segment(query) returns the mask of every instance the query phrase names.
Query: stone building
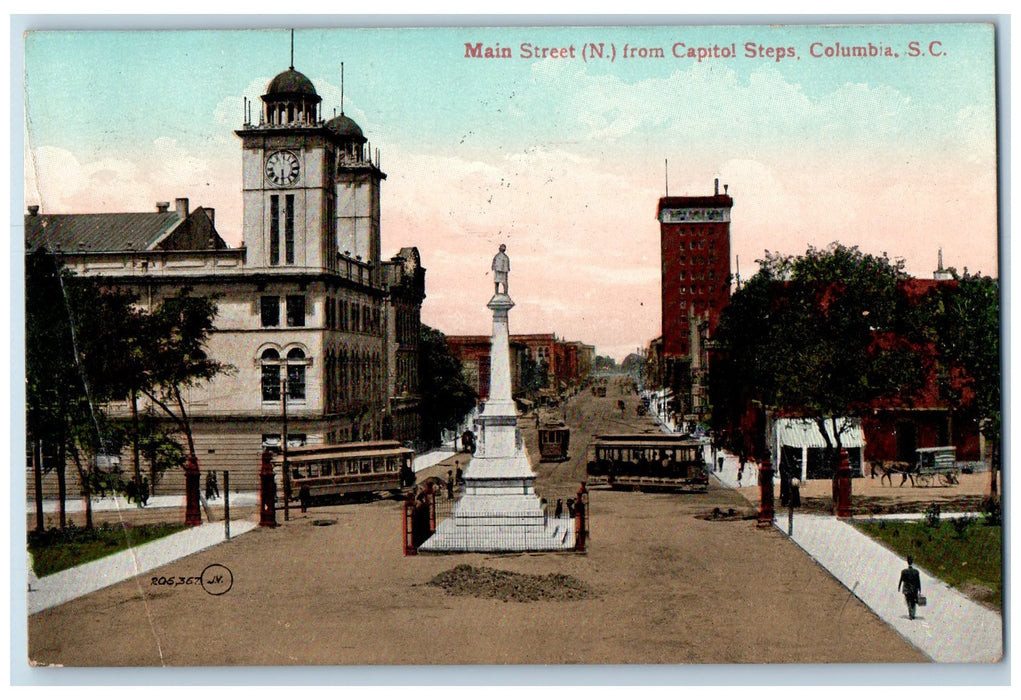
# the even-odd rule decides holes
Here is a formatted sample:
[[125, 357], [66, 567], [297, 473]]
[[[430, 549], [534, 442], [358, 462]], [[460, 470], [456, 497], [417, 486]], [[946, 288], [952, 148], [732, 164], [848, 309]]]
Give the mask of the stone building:
[[[255, 120], [248, 103], [243, 126], [236, 131], [242, 150], [243, 242], [230, 248], [216, 230], [214, 210], [202, 207], [189, 210], [188, 199], [177, 199], [174, 210], [162, 202], [150, 213], [48, 215], [31, 206], [25, 219], [26, 249], [48, 248], [79, 276], [101, 277], [107, 285], [133, 289], [146, 307], [188, 285], [201, 295], [218, 294], [218, 313], [207, 353], [235, 369], [189, 392], [188, 402], [201, 469], [235, 469], [232, 485], [252, 489], [263, 448], [280, 444], [285, 407], [290, 445], [396, 438], [403, 441], [418, 437], [417, 351], [425, 272], [417, 248], [406, 247], [388, 261], [381, 260], [380, 187], [385, 178], [358, 124], [343, 114], [326, 121], [320, 116], [320, 97], [310, 80], [292, 67], [270, 81]], [[171, 475], [164, 488], [174, 488], [181, 475]]]

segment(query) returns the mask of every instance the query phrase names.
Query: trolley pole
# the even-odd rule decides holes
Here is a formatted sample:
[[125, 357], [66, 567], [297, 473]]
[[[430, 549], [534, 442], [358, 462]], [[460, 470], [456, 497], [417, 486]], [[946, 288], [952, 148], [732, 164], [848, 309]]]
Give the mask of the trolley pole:
[[289, 501], [291, 493], [290, 477], [287, 459], [287, 367], [286, 363], [282, 363], [281, 370], [281, 392], [282, 414], [282, 430], [281, 443], [282, 453], [284, 520], [289, 522]]

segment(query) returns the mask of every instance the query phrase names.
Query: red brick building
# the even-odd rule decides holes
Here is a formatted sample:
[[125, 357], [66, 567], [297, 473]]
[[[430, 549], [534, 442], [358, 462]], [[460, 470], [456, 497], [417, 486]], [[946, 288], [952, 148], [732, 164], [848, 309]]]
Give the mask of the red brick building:
[[708, 367], [708, 350], [722, 311], [730, 301], [730, 225], [733, 200], [726, 192], [720, 194], [717, 179], [713, 196], [692, 196], [664, 197], [659, 200], [657, 218], [660, 223], [661, 247], [661, 316], [662, 332], [659, 350], [660, 365], [657, 372], [659, 383], [671, 389], [677, 403], [676, 412], [698, 419], [708, 408], [701, 386], [703, 376]]
[[[466, 379], [479, 396], [479, 400], [484, 402], [488, 397], [490, 375], [491, 335], [461, 335], [459, 336], [447, 336], [447, 343], [452, 353], [461, 361]], [[525, 346], [515, 340], [512, 335], [510, 343], [512, 382], [512, 393], [517, 394], [521, 376], [522, 356], [526, 351]]]

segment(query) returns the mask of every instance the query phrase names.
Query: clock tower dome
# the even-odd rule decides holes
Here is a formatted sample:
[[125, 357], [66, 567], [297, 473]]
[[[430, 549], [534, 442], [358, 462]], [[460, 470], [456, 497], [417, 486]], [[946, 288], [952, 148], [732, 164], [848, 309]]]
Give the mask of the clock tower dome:
[[247, 267], [273, 272], [339, 271], [345, 257], [367, 265], [370, 271], [370, 285], [378, 282], [380, 254], [380, 181], [385, 178], [367, 152], [366, 139], [357, 123], [342, 114], [326, 122], [320, 115], [321, 98], [310, 80], [292, 66], [269, 82], [255, 123], [252, 118], [252, 103], [245, 103], [245, 125], [235, 133], [243, 140], [243, 237], [248, 250]]

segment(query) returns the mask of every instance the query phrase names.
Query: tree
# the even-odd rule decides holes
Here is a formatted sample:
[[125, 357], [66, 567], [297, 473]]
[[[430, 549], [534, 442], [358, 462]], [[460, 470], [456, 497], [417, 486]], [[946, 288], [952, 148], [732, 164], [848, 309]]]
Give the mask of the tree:
[[205, 350], [217, 311], [215, 297], [192, 296], [192, 289], [185, 287], [170, 297], [161, 300], [149, 314], [145, 323], [142, 355], [144, 359], [144, 380], [137, 382], [138, 389], [169, 417], [185, 436], [188, 458], [197, 459], [185, 394], [188, 389], [199, 386], [219, 374], [235, 371], [232, 366], [208, 357]]
[[[186, 438], [189, 455], [196, 457], [184, 392], [232, 368], [206, 356], [205, 348], [216, 313], [215, 299], [194, 296], [185, 288], [148, 311], [137, 307], [137, 297], [126, 291], [101, 287], [95, 279], [78, 277], [63, 269], [57, 257], [41, 249], [26, 255], [26, 373], [27, 427], [36, 465], [40, 463], [44, 445], [55, 446], [61, 528], [66, 527], [66, 463], [71, 460], [77, 468], [86, 504], [86, 526], [91, 526], [91, 497], [94, 488], [129, 493], [143, 500], [140, 466], [143, 449], [149, 458], [153, 483], [162, 469], [180, 460], [167, 431], [149, 426], [140, 430], [136, 399], [141, 393], [170, 418]], [[120, 453], [124, 431], [109, 419], [102, 407], [112, 401], [129, 400], [133, 417], [128, 431], [133, 445], [135, 473], [129, 487], [109, 460], [97, 466], [99, 456]], [[42, 512], [41, 491], [37, 489], [37, 511]], [[41, 470], [37, 466], [36, 481], [41, 483]]]
[[539, 363], [528, 353], [522, 353], [521, 360], [521, 382], [518, 390], [525, 396], [533, 400], [539, 391], [546, 386], [548, 369], [545, 362]]
[[477, 403], [478, 395], [465, 378], [460, 360], [451, 353], [444, 334], [423, 324], [421, 330], [419, 349], [420, 406], [422, 439], [429, 444], [438, 444], [443, 429], [455, 428]]
[[850, 423], [838, 421], [842, 417], [859, 415], [881, 398], [911, 395], [922, 385], [927, 344], [924, 331], [898, 293], [898, 283], [906, 278], [902, 263], [864, 253], [856, 248], [835, 243], [824, 250], [812, 248], [799, 257], [767, 253], [757, 273], [732, 298], [730, 306], [723, 311], [715, 337], [725, 359], [714, 364], [710, 381], [717, 405], [722, 401], [732, 420], [749, 400], [757, 400], [770, 409], [811, 418], [816, 422], [825, 441], [828, 461], [835, 466], [842, 446], [842, 433]]
[[977, 419], [982, 433], [992, 446], [991, 492], [995, 496], [1001, 432], [1001, 404], [1000, 322], [999, 285], [997, 280], [987, 276], [969, 275], [966, 269], [962, 276], [951, 269], [954, 284], [940, 285], [930, 297], [925, 311], [933, 320], [933, 338], [938, 350], [944, 380], [942, 388], [958, 410]]
[[[121, 359], [130, 353], [131, 339], [125, 339], [120, 331], [124, 320], [133, 316], [134, 295], [118, 290], [104, 290], [93, 280], [77, 278], [63, 268], [56, 257], [42, 248], [26, 256], [26, 335], [27, 427], [36, 455], [40, 453], [39, 444], [44, 441], [57, 447], [55, 465], [57, 471], [60, 527], [66, 527], [66, 463], [69, 455], [77, 469], [86, 504], [86, 527], [92, 524], [91, 502], [92, 488], [103, 481], [96, 469], [95, 457], [112, 450], [118, 439], [102, 408], [107, 401], [123, 398], [124, 374]], [[41, 502], [41, 493], [37, 487], [36, 499]], [[37, 470], [36, 479], [40, 482], [41, 472]], [[37, 502], [38, 513], [42, 504]]]

